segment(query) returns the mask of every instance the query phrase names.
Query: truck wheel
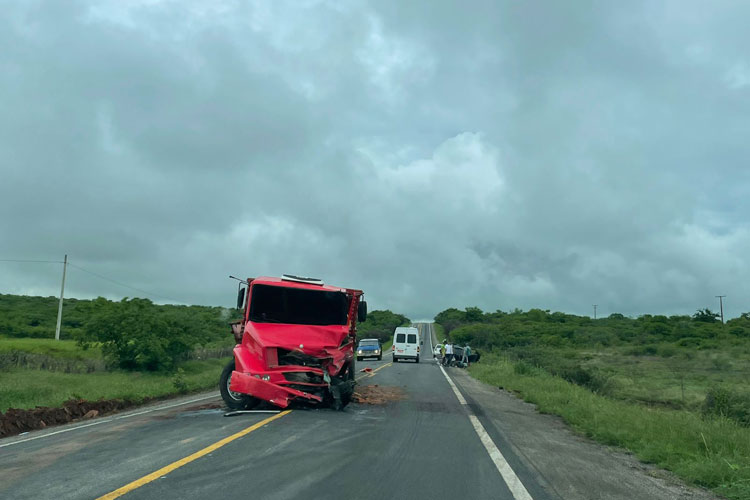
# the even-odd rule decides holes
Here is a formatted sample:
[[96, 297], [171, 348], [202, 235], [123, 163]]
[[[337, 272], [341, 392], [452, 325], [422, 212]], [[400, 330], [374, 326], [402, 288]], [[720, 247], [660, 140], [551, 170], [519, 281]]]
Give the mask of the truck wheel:
[[356, 366], [353, 358], [342, 377], [334, 377], [331, 382], [331, 387], [329, 395], [330, 404], [333, 409], [339, 411], [343, 410], [350, 402], [353, 394], [354, 386], [356, 382], [355, 378]]
[[418, 355], [415, 360], [416, 363], [419, 363], [420, 359]]
[[357, 359], [356, 357], [357, 361], [362, 361], [363, 358], [361, 357], [357, 357]]
[[394, 354], [393, 358], [393, 362], [396, 363], [398, 362], [398, 359]]
[[382, 361], [382, 355], [379, 355], [377, 359], [380, 361], [381, 359]]
[[235, 368], [235, 361], [233, 360], [226, 365], [221, 374], [220, 378], [219, 387], [222, 398], [227, 406], [231, 409], [238, 410], [252, 409], [259, 404], [261, 400], [252, 396], [235, 392], [229, 390], [231, 375]]

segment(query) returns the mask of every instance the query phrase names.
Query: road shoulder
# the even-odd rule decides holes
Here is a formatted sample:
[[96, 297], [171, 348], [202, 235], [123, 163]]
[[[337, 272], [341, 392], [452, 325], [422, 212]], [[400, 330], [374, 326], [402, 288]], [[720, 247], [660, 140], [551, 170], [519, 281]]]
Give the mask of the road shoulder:
[[718, 498], [707, 491], [687, 486], [669, 472], [641, 463], [633, 456], [618, 449], [601, 445], [576, 434], [557, 416], [539, 414], [534, 405], [525, 402], [507, 392], [481, 382], [468, 375], [464, 370], [453, 368], [447, 371], [484, 424], [491, 436], [496, 437], [498, 446], [510, 446], [526, 467], [537, 472], [557, 495], [568, 500], [617, 499], [675, 499], [705, 500]]

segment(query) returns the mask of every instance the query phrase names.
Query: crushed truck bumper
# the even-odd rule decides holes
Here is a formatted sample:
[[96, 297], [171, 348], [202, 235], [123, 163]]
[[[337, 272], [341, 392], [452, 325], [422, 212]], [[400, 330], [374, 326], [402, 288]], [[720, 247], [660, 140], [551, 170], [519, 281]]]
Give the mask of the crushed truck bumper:
[[300, 398], [305, 399], [311, 402], [321, 402], [322, 398], [317, 395], [305, 392], [258, 378], [248, 373], [233, 371], [229, 389], [232, 391], [251, 395], [260, 399], [268, 401], [273, 404], [282, 408], [286, 408], [292, 400]]

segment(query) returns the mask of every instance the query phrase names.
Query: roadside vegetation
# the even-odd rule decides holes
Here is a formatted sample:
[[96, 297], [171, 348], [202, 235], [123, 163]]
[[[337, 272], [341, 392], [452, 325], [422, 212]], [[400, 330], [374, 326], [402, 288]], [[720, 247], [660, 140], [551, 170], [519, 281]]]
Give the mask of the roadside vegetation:
[[[57, 305], [55, 297], [31, 297], [0, 294], [0, 414], [11, 408], [29, 409], [38, 406], [58, 407], [71, 398], [92, 401], [102, 399], [120, 399], [135, 403], [149, 399], [213, 388], [217, 386], [221, 370], [231, 358], [234, 339], [229, 330], [229, 323], [242, 315], [237, 310], [218, 307], [158, 305], [146, 299], [128, 298], [119, 301], [66, 299], [63, 315], [62, 340], [54, 340]], [[387, 311], [373, 311], [368, 314], [368, 321], [359, 325], [359, 335], [389, 339], [395, 327], [410, 322], [405, 316]]]
[[[61, 330], [61, 340], [76, 340], [86, 333], [86, 327], [96, 316], [120, 309], [130, 302], [141, 305], [144, 311], [191, 323], [201, 330], [206, 339], [221, 340], [226, 337], [227, 323], [240, 316], [235, 309], [205, 306], [161, 305], [153, 304], [149, 299], [124, 299], [120, 301], [111, 301], [100, 297], [93, 300], [84, 300], [67, 297], [64, 301]], [[0, 335], [7, 338], [54, 338], [58, 306], [58, 298], [0, 294]]]
[[358, 338], [376, 338], [381, 341], [383, 352], [386, 352], [391, 347], [393, 333], [396, 327], [410, 325], [411, 323], [410, 319], [401, 314], [394, 313], [389, 310], [377, 310], [368, 312], [366, 321], [357, 325], [357, 334]]
[[367, 313], [367, 321], [359, 324], [357, 328], [357, 335], [359, 339], [366, 338], [377, 338], [380, 342], [383, 355], [390, 353], [393, 341], [393, 334], [396, 327], [412, 325], [411, 320], [402, 314], [394, 313], [389, 310], [376, 310]]
[[488, 383], [516, 392], [525, 399], [538, 405], [540, 411], [560, 415], [577, 430], [603, 443], [628, 448], [642, 460], [669, 469], [688, 481], [711, 489], [729, 498], [750, 498], [750, 315], [745, 314], [722, 325], [716, 314], [705, 308], [690, 316], [643, 316], [631, 319], [617, 313], [595, 321], [590, 318], [539, 310], [485, 313], [477, 308], [471, 307], [464, 310], [448, 309], [435, 318], [453, 342], [483, 351], [482, 361], [469, 369], [472, 375]]
[[3, 384], [0, 386], [0, 413], [12, 408], [29, 409], [37, 406], [58, 407], [70, 399], [93, 401], [115, 399], [122, 399], [135, 404], [151, 399], [215, 388], [222, 369], [231, 358], [218, 358], [216, 359], [187, 361], [180, 364], [174, 372], [128, 372], [120, 370], [115, 371], [85, 374], [81, 373], [62, 373], [45, 370], [13, 369], [1, 373]]

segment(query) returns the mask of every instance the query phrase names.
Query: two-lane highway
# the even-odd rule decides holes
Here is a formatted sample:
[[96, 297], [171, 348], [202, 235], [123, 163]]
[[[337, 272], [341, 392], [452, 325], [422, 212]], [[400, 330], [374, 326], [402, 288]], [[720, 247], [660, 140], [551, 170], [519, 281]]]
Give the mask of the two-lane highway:
[[38, 437], [36, 433], [0, 441], [1, 498], [95, 498], [105, 495], [133, 498], [308, 498], [514, 498], [432, 356], [431, 326], [423, 324], [422, 363], [405, 362], [393, 363], [389, 352], [382, 361], [361, 361], [357, 368], [373, 367], [373, 373], [360, 372], [358, 384], [400, 388], [405, 398], [381, 405], [351, 403], [342, 413], [329, 410], [296, 410], [281, 414], [250, 414], [225, 418], [217, 397], [86, 427], [68, 426], [72, 431]]
[[511, 396], [472, 380], [459, 368], [443, 370], [432, 358], [433, 336], [432, 324], [419, 324], [422, 335], [421, 363], [392, 361], [390, 352], [380, 361], [358, 361], [358, 369], [369, 367], [374, 371], [358, 373], [360, 387], [375, 385], [402, 393], [400, 399], [382, 404], [351, 403], [344, 411], [296, 409], [288, 412], [254, 413], [226, 418], [218, 394], [200, 395], [87, 422], [0, 440], [0, 498], [31, 499], [125, 498], [130, 499], [194, 498], [325, 499], [423, 498], [431, 500], [496, 498], [511, 500], [562, 498], [696, 498], [672, 494], [688, 490], [665, 487], [645, 474], [633, 471], [632, 464], [572, 435], [564, 427]]

